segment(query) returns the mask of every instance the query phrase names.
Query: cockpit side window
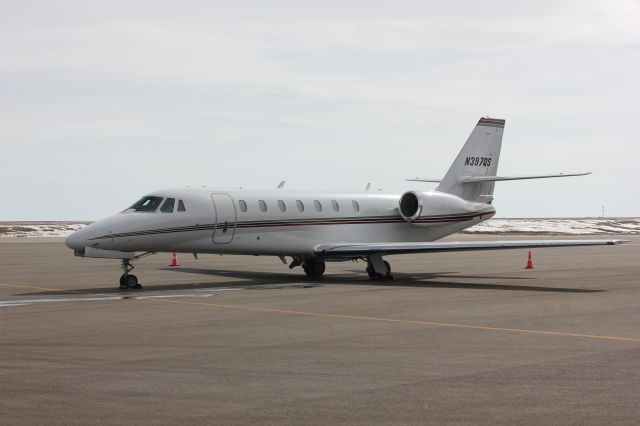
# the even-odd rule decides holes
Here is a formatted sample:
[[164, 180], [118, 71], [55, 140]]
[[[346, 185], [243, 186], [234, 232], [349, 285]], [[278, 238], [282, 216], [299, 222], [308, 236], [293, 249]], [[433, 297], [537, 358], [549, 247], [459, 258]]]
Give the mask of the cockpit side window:
[[152, 196], [145, 196], [128, 209], [133, 209], [137, 212], [155, 212], [161, 203], [163, 199], [162, 197]]
[[166, 213], [173, 213], [175, 204], [175, 198], [167, 198], [163, 204], [160, 209], [161, 212]]
[[178, 200], [178, 204], [177, 211], [180, 212], [185, 212], [186, 210], [185, 206], [182, 200]]

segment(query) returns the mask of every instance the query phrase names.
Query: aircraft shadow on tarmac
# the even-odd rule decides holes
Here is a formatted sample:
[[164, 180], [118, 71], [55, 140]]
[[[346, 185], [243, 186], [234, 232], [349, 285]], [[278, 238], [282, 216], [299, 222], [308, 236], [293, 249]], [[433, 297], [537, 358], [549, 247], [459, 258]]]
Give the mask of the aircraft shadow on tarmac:
[[[596, 289], [587, 289], [489, 283], [477, 283], [458, 281], [458, 279], [511, 280], [530, 280], [535, 278], [527, 277], [518, 277], [479, 275], [459, 275], [454, 272], [408, 273], [394, 273], [394, 280], [371, 280], [361, 271], [347, 271], [347, 273], [327, 274], [317, 279], [310, 279], [303, 275], [272, 272], [190, 268], [183, 268], [175, 269], [163, 268], [160, 270], [182, 273], [204, 275], [229, 278], [229, 281], [222, 281], [198, 283], [160, 284], [156, 285], [143, 283], [144, 291], [167, 291], [216, 289], [223, 288], [240, 288], [261, 290], [284, 288], [306, 288], [327, 285], [352, 285], [398, 287], [468, 289], [543, 292], [570, 293], [592, 293], [604, 291]], [[112, 287], [106, 288], [95, 288], [75, 289], [67, 291], [58, 291], [34, 292], [19, 294], [23, 296], [66, 295], [70, 293], [95, 294], [116, 293], [120, 294], [128, 292]], [[442, 278], [448, 278], [456, 281], [443, 281]], [[130, 293], [140, 292], [140, 290], [134, 290]]]

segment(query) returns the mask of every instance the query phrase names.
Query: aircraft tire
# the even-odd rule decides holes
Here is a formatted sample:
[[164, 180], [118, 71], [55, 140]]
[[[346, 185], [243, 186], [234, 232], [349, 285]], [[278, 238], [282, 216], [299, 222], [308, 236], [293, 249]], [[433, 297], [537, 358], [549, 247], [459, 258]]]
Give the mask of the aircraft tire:
[[391, 273], [391, 268], [389, 262], [385, 261], [384, 262], [388, 272], [384, 275], [381, 274], [377, 272], [376, 273], [374, 269], [369, 263], [366, 269], [366, 271], [368, 275], [371, 280], [380, 279], [393, 279], [393, 277]]
[[126, 282], [127, 285], [131, 288], [140, 288], [141, 286], [139, 285], [137, 277], [134, 275], [127, 275]]
[[313, 261], [304, 261], [303, 268], [306, 274], [310, 277], [318, 277], [322, 276], [325, 271], [326, 267], [325, 262], [321, 260], [317, 260]]
[[127, 279], [127, 274], [124, 274], [120, 277], [119, 282], [120, 286], [118, 287], [121, 289], [128, 289], [129, 287], [126, 281]]
[[369, 263], [366, 269], [366, 271], [370, 279], [372, 279], [372, 280], [376, 278], [376, 273], [373, 268]]

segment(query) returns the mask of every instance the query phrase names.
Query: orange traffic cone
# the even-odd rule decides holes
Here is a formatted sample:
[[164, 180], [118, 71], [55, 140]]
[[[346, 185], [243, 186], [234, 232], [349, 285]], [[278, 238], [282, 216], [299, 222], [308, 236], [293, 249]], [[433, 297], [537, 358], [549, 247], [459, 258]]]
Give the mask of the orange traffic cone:
[[530, 250], [528, 253], [528, 258], [527, 263], [525, 269], [532, 269], [534, 268], [532, 258], [532, 254]]
[[169, 266], [173, 267], [180, 266], [177, 259], [177, 254], [174, 252], [173, 251], [171, 263]]

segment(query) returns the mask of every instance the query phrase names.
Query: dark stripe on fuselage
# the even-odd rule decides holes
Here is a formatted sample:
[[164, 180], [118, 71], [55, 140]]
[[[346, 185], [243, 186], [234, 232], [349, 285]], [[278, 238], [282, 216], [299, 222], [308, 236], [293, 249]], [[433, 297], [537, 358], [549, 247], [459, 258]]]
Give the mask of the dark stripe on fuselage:
[[[281, 227], [308, 226], [342, 225], [365, 224], [380, 224], [409, 223], [400, 216], [381, 216], [377, 217], [356, 217], [342, 218], [312, 219], [284, 220], [258, 221], [248, 221], [232, 223], [228, 223], [227, 229], [239, 229]], [[172, 233], [192, 232], [196, 231], [222, 229], [224, 224], [208, 224], [146, 230], [123, 233], [109, 234], [93, 238], [90, 240], [96, 240]], [[495, 213], [494, 209], [489, 211], [468, 214], [448, 215], [441, 215], [419, 218], [411, 222], [420, 224], [427, 223], [446, 223], [467, 221], [479, 217]]]

